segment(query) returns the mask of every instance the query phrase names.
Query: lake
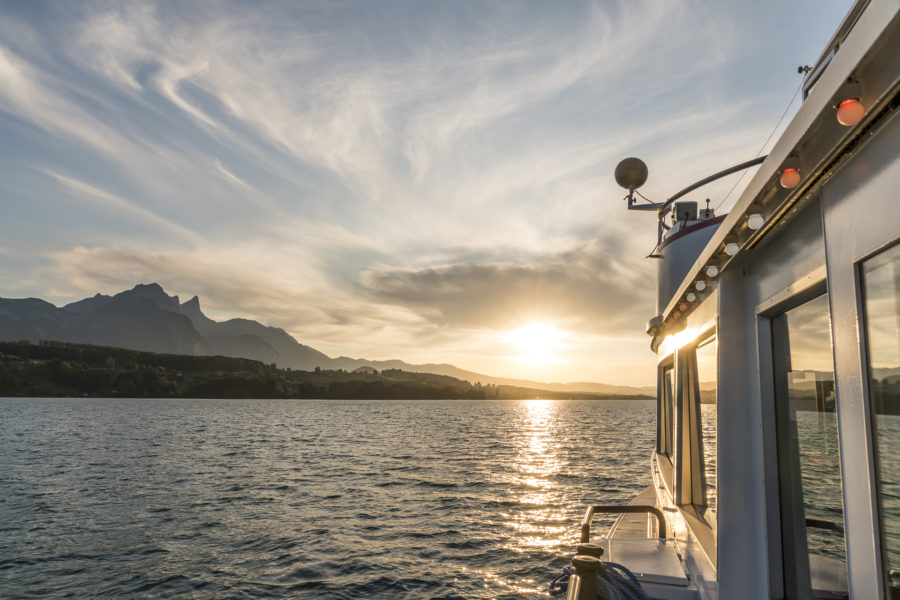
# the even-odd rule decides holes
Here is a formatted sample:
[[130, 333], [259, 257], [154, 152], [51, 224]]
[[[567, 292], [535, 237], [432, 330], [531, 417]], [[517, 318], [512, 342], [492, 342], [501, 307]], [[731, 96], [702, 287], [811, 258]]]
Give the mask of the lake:
[[[649, 483], [649, 461], [655, 438], [655, 401], [574, 400], [472, 401], [183, 400], [179, 399], [0, 399], [0, 596], [7, 598], [415, 598], [468, 599], [546, 597], [547, 585], [569, 561], [578, 537], [580, 520], [588, 503], [627, 502]], [[610, 522], [597, 517], [597, 531]]]

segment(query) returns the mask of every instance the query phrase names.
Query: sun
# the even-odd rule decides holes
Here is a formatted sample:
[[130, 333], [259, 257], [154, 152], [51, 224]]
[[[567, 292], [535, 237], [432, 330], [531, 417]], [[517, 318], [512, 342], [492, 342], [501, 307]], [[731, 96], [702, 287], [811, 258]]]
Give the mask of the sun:
[[521, 359], [530, 364], [545, 364], [551, 361], [555, 352], [559, 348], [563, 335], [561, 331], [552, 325], [541, 322], [532, 322], [509, 333], [506, 340], [516, 348]]

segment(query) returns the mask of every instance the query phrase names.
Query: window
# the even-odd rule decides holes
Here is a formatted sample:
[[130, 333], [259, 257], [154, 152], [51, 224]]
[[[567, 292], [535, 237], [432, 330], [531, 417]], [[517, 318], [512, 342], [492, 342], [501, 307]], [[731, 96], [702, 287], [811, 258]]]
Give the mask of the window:
[[869, 391], [872, 413], [880, 514], [882, 549], [889, 598], [900, 598], [900, 244], [892, 247], [861, 264], [867, 342]]
[[714, 336], [701, 342], [696, 349], [696, 355], [700, 404], [702, 448], [706, 497], [706, 506], [700, 512], [704, 519], [715, 529], [717, 509], [717, 350], [717, 342]]
[[662, 429], [660, 437], [660, 453], [665, 455], [674, 460], [674, 427], [675, 423], [674, 412], [674, 368], [670, 366], [663, 369], [662, 376], [662, 386], [661, 390], [662, 396], [661, 402], [662, 416], [660, 420], [660, 425]]
[[847, 590], [847, 573], [842, 502], [841, 475], [828, 296], [823, 294], [772, 319], [772, 332], [775, 381], [775, 407], [785, 593], [788, 598], [829, 597], [833, 594], [845, 595]]

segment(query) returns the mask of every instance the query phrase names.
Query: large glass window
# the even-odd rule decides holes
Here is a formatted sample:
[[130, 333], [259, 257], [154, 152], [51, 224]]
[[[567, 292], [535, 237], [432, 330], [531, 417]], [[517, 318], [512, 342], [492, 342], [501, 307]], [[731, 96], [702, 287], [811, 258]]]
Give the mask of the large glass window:
[[845, 595], [847, 588], [847, 574], [842, 503], [841, 471], [838, 438], [832, 345], [831, 341], [828, 296], [822, 295], [773, 319], [772, 334], [775, 365], [775, 405], [778, 448], [779, 489], [781, 500], [782, 539], [786, 596], [790, 598], [836, 594]]
[[865, 302], [866, 333], [868, 356], [869, 393], [872, 407], [883, 555], [890, 598], [900, 598], [900, 244], [895, 246], [864, 262], [862, 266], [862, 279]]
[[715, 529], [717, 509], [717, 359], [717, 345], [716, 338], [712, 337], [700, 343], [697, 347], [696, 352], [701, 418], [701, 433], [706, 495], [706, 506], [703, 512], [703, 516], [711, 526]]

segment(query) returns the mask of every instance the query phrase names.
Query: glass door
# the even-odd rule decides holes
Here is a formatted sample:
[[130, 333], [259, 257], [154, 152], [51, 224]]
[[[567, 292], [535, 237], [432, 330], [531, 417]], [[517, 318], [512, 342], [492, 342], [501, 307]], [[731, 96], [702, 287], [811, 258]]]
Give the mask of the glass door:
[[836, 408], [835, 385], [828, 298], [826, 293], [772, 318], [772, 332], [775, 386], [775, 412], [785, 594], [789, 598], [845, 597], [848, 589], [842, 498], [841, 467]]
[[883, 561], [888, 599], [900, 599], [900, 243], [864, 261], [861, 266], [862, 293], [864, 300], [865, 325], [868, 360], [868, 384], [872, 421]]

